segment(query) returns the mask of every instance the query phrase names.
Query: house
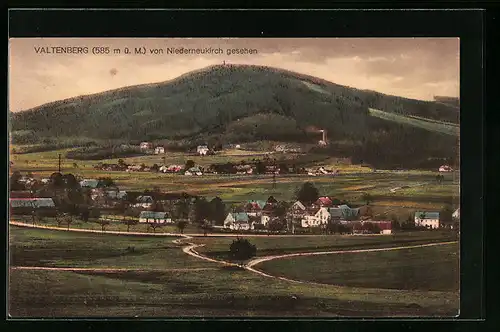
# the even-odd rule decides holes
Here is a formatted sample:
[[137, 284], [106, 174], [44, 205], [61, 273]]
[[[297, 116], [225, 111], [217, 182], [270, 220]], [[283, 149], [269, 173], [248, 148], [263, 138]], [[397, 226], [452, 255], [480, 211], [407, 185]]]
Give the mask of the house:
[[415, 212], [415, 226], [421, 226], [433, 229], [438, 228], [439, 228], [440, 225], [439, 220], [439, 212]]
[[229, 213], [225, 220], [224, 221], [224, 227], [233, 230], [249, 230], [251, 227], [248, 214], [244, 212], [240, 213]]
[[367, 223], [371, 223], [377, 226], [380, 230], [380, 234], [386, 234], [384, 235], [391, 234], [392, 234], [392, 222], [390, 221], [383, 221], [365, 220], [367, 221], [363, 221], [362, 224], [363, 225]]
[[165, 148], [163, 147], [156, 147], [154, 151], [155, 154], [164, 154], [165, 152]]
[[439, 172], [452, 172], [453, 170], [450, 166], [446, 165], [443, 165], [439, 167]]
[[327, 224], [330, 217], [330, 214], [327, 208], [323, 207], [321, 207], [315, 212], [311, 213], [307, 213], [302, 219], [301, 223], [302, 227], [306, 228], [309, 227], [318, 227], [322, 225], [326, 225]]
[[83, 189], [84, 188], [96, 189], [99, 183], [99, 180], [95, 179], [85, 179], [81, 181], [80, 180], [80, 185]]
[[201, 176], [202, 174], [201, 169], [198, 167], [192, 167], [188, 169], [185, 173], [185, 175], [194, 175]]
[[166, 212], [141, 211], [139, 218], [139, 223], [145, 223], [166, 224], [173, 224], [173, 223], [172, 219], [168, 216]]
[[149, 150], [153, 148], [153, 144], [150, 142], [141, 142], [140, 145], [140, 149], [143, 150]]
[[201, 155], [203, 156], [208, 154], [209, 149], [207, 145], [201, 145], [197, 147], [197, 154]]
[[251, 200], [246, 203], [244, 207], [246, 213], [250, 216], [260, 216], [262, 213], [262, 211], [266, 205], [266, 201], [260, 200], [256, 200], [258, 201]]
[[341, 221], [343, 216], [342, 211], [342, 209], [338, 207], [333, 207], [335, 208], [328, 208], [328, 212], [330, 213], [330, 220], [335, 222], [339, 222]]
[[57, 212], [55, 204], [52, 198], [10, 198], [9, 201], [10, 209], [10, 213], [14, 215], [30, 215], [34, 211], [42, 212], [41, 213], [46, 216], [55, 216]]
[[152, 207], [154, 203], [154, 201], [152, 197], [148, 195], [142, 195], [138, 197], [137, 198], [135, 203], [133, 206], [147, 209]]
[[342, 216], [342, 218], [341, 219], [346, 221], [355, 220], [359, 218], [360, 212], [359, 208], [352, 208], [347, 205], [344, 204], [337, 207], [341, 210]]
[[453, 218], [459, 220], [460, 218], [460, 208], [457, 209], [457, 211], [456, 209], [452, 215]]
[[319, 207], [331, 207], [332, 205], [332, 200], [328, 197], [319, 197], [317, 201], [313, 204]]

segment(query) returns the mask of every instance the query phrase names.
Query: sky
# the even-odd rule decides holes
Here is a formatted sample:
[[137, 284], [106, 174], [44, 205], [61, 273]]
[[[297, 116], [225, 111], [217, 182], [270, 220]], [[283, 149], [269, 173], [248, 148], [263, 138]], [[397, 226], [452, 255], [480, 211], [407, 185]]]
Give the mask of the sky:
[[[453, 38], [240, 38], [217, 39], [209, 38], [140, 38], [18, 38], [9, 40], [9, 107], [12, 112], [22, 111], [53, 101], [110, 90], [127, 86], [166, 81], [191, 71], [211, 65], [223, 63], [261, 65], [281, 68], [318, 77], [338, 84], [421, 100], [432, 100], [434, 96], [459, 97], [459, 38]], [[222, 48], [223, 54], [166, 54], [166, 48]], [[55, 54], [53, 47], [69, 47], [87, 48], [88, 54]], [[253, 49], [255, 54], [227, 54], [227, 49]], [[95, 47], [109, 47], [109, 54], [92, 54]], [[148, 54], [134, 54], [135, 48], [144, 47]], [[149, 50], [162, 48], [164, 54], [151, 54]], [[40, 53], [41, 49], [48, 49], [51, 53]], [[120, 49], [120, 54], [114, 53], [113, 49]], [[126, 46], [131, 54], [124, 54]]]

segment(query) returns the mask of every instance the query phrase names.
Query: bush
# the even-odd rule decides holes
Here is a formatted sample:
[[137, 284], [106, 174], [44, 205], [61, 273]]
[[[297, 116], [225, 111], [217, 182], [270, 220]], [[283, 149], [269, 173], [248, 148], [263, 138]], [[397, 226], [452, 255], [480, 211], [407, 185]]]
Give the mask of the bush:
[[237, 240], [233, 240], [233, 241], [230, 246], [230, 257], [236, 260], [244, 260], [249, 259], [255, 256], [257, 251], [257, 249], [255, 245], [251, 244], [248, 240], [249, 239], [238, 238]]

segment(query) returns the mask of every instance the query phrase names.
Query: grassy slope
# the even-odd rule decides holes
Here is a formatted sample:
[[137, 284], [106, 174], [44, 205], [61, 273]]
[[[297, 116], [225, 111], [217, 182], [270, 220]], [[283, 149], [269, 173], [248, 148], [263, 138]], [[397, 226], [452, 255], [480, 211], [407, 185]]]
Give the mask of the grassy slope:
[[[9, 281], [9, 313], [14, 317], [50, 316], [55, 317], [110, 316], [170, 317], [189, 316], [303, 316], [385, 316], [456, 315], [458, 300], [456, 294], [443, 292], [395, 291], [378, 289], [291, 284], [283, 281], [273, 280], [243, 271], [221, 269], [213, 271], [193, 272], [168, 272], [79, 273], [48, 271], [33, 271], [11, 270]], [[143, 268], [155, 266], [178, 267], [199, 267], [202, 263], [177, 256], [167, 240], [144, 237], [111, 236], [68, 233], [43, 230], [23, 229], [11, 227], [11, 245], [18, 261], [42, 264], [88, 266], [88, 260], [98, 262], [97, 266], [102, 267], [105, 260], [106, 266], [135, 267]], [[123, 247], [133, 245], [139, 250], [161, 252], [162, 256], [144, 255], [137, 260], [127, 256], [127, 265], [121, 257]], [[292, 244], [279, 240], [269, 246], [286, 247]], [[304, 238], [297, 238], [298, 243], [311, 244]], [[290, 300], [293, 294], [298, 300]], [[325, 240], [318, 236], [320, 242]]]
[[[424, 243], [454, 241], [457, 238], [449, 232], [414, 232], [410, 233], [400, 233], [389, 236], [363, 236], [335, 235], [307, 237], [302, 237], [298, 236], [279, 238], [252, 238], [251, 242], [257, 246], [257, 256], [263, 256], [302, 252], [327, 251], [358, 249], [363, 249], [424, 244]], [[227, 258], [227, 248], [234, 239], [222, 238], [195, 238], [192, 242], [207, 244], [198, 251], [214, 257]]]
[[256, 267], [269, 273], [298, 280], [303, 280], [354, 287], [372, 287], [398, 289], [410, 289], [452, 291], [458, 292], [459, 286], [459, 246], [454, 244], [438, 246], [380, 252], [362, 253], [350, 253], [334, 255], [330, 255], [295, 257], [279, 260], [265, 262]]
[[[14, 266], [80, 267], [161, 269], [212, 266], [213, 263], [198, 260], [183, 253], [178, 246], [170, 242], [175, 238], [161, 237], [163, 238], [123, 236], [100, 234], [69, 233], [58, 231], [27, 229], [22, 228], [10, 227], [10, 264]], [[134, 252], [127, 251], [127, 247], [134, 247]]]

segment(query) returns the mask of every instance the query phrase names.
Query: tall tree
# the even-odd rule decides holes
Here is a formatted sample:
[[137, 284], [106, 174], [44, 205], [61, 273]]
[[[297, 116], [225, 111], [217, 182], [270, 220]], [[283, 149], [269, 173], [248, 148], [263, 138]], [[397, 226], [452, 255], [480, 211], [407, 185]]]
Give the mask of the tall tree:
[[319, 197], [319, 192], [317, 188], [311, 183], [307, 182], [302, 185], [297, 192], [296, 196], [297, 200], [298, 200], [307, 205], [309, 205], [315, 202]]
[[197, 198], [193, 206], [194, 210], [194, 221], [200, 224], [201, 224], [207, 219], [210, 217], [210, 206], [206, 199], [203, 197], [201, 198]]
[[222, 200], [218, 197], [214, 197], [210, 202], [210, 220], [214, 221], [216, 225], [222, 225], [224, 220], [226, 216], [226, 209], [225, 205]]
[[14, 171], [16, 172], [13, 172], [10, 178], [10, 191], [14, 191], [23, 190], [25, 189], [25, 187], [20, 181], [20, 180], [22, 177], [21, 173], [18, 171]]
[[195, 162], [192, 160], [187, 160], [185, 166], [185, 170], [187, 170], [195, 166]]

